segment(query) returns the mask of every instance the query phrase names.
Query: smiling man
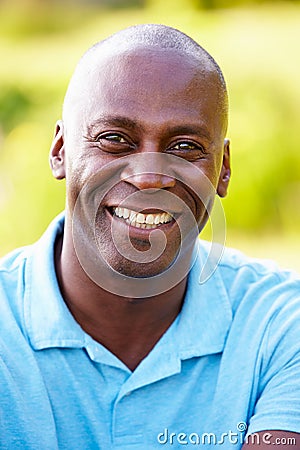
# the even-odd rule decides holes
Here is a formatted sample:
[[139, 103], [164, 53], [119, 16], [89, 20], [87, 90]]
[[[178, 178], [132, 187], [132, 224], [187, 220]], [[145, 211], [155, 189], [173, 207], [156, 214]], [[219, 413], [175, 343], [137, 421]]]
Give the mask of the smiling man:
[[203, 282], [200, 275], [211, 256], [208, 243], [197, 240], [210, 215], [215, 198], [226, 196], [230, 176], [229, 143], [227, 136], [227, 92], [222, 72], [212, 57], [192, 39], [179, 31], [162, 25], [140, 25], [122, 31], [95, 45], [81, 59], [70, 82], [65, 99], [62, 120], [58, 122], [50, 154], [52, 172], [56, 178], [66, 180], [66, 208], [35, 245], [15, 251], [2, 260], [0, 268], [1, 324], [0, 407], [0, 449], [151, 449], [190, 446], [264, 449], [273, 444], [278, 448], [300, 448], [300, 282], [293, 274], [278, 271], [273, 265], [249, 259], [234, 250], [226, 250]]

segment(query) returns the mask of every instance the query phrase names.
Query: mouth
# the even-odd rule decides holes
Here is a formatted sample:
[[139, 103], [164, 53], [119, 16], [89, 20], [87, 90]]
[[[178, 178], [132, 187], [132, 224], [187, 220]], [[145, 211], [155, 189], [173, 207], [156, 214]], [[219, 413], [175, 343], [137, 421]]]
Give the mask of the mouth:
[[153, 229], [161, 227], [174, 221], [173, 216], [167, 212], [163, 211], [155, 212], [139, 212], [129, 209], [121, 207], [111, 207], [110, 210], [111, 214], [121, 220], [122, 220], [132, 227], [144, 229]]

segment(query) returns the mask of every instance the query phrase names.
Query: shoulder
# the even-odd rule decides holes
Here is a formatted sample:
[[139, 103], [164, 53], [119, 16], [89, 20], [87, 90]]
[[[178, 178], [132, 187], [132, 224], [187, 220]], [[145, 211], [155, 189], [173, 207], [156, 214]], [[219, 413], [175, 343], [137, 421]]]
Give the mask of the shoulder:
[[17, 326], [25, 333], [26, 306], [32, 297], [40, 296], [43, 291], [47, 289], [49, 281], [54, 282], [55, 274], [53, 258], [54, 250], [54, 243], [58, 233], [62, 233], [64, 218], [62, 213], [51, 223], [43, 235], [38, 241], [31, 245], [20, 248], [13, 251], [0, 259], [0, 322], [1, 336], [5, 336], [12, 333], [13, 323]]
[[0, 259], [0, 276], [1, 276], [6, 273], [10, 273], [19, 268], [21, 263], [23, 263], [26, 258], [29, 248], [30, 250], [30, 245], [25, 247], [17, 248], [1, 258]]
[[9, 335], [16, 333], [16, 329], [23, 329], [24, 325], [24, 296], [26, 291], [29, 287], [26, 284], [26, 270], [27, 264], [31, 251], [31, 247], [29, 246], [17, 249], [0, 259], [0, 322], [1, 332], [0, 341], [2, 341], [1, 337], [7, 340]]
[[[300, 279], [300, 275], [295, 272], [281, 268], [280, 268], [276, 262], [270, 259], [255, 258], [251, 257], [240, 251], [234, 248], [224, 247], [218, 263], [220, 271], [223, 275], [225, 277], [234, 279], [242, 274], [246, 275], [251, 280], [258, 280], [269, 276], [273, 276], [279, 281], [284, 281], [288, 279]], [[203, 243], [204, 247], [208, 248], [207, 242]]]
[[30, 269], [34, 262], [34, 265], [37, 277], [40, 278], [39, 274], [45, 266], [47, 270], [52, 262], [54, 249], [54, 245], [57, 235], [62, 232], [64, 224], [64, 215], [63, 213], [56, 217], [39, 240], [33, 244], [16, 249], [0, 259], [0, 294], [11, 289], [20, 289], [21, 286], [30, 284], [31, 280], [30, 275]]
[[[265, 302], [274, 304], [277, 301], [286, 302], [290, 299], [300, 298], [300, 275], [292, 271], [281, 269], [273, 260], [261, 259], [250, 257], [238, 250], [230, 248], [222, 248], [218, 251], [219, 256], [212, 271], [211, 278], [212, 283], [223, 287], [231, 304], [234, 314], [242, 303], [249, 302], [253, 308], [254, 303]], [[203, 253], [209, 260], [211, 251], [210, 244], [204, 241], [200, 241], [200, 253], [203, 260]]]
[[28, 256], [30, 252], [30, 247], [24, 247], [15, 250], [0, 259], [0, 298], [6, 294], [12, 296], [12, 291], [20, 288], [20, 284], [24, 286], [24, 270]]
[[[253, 360], [260, 361], [260, 373], [274, 373], [285, 367], [289, 360], [299, 359], [300, 348], [299, 344], [300, 328], [300, 276], [295, 272], [282, 269], [273, 261], [248, 257], [241, 252], [234, 249], [226, 248], [216, 272], [224, 284], [232, 312], [233, 319], [230, 332], [231, 342], [234, 346], [238, 341], [243, 353], [247, 347], [247, 357], [251, 360], [251, 348]], [[271, 363], [276, 353], [275, 362]]]

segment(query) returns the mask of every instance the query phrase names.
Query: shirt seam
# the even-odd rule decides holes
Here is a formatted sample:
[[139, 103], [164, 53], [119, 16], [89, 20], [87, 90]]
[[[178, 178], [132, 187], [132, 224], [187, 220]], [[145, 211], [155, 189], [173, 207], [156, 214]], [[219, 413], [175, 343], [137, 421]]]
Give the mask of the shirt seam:
[[255, 267], [253, 267], [252, 263], [248, 263], [234, 264], [230, 265], [229, 263], [221, 263], [220, 261], [219, 265], [228, 269], [230, 269], [234, 271], [237, 271], [243, 268], [247, 268], [249, 269], [257, 275], [274, 275], [280, 281], [284, 280], [285, 278], [284, 276], [274, 269], [267, 269], [263, 266], [260, 271]]
[[[5, 273], [10, 274], [16, 271], [19, 271], [20, 269], [19, 265], [17, 266], [15, 266], [11, 268], [1, 268], [0, 266], [0, 273]], [[26, 262], [26, 258], [24, 258], [23, 257], [22, 262]]]

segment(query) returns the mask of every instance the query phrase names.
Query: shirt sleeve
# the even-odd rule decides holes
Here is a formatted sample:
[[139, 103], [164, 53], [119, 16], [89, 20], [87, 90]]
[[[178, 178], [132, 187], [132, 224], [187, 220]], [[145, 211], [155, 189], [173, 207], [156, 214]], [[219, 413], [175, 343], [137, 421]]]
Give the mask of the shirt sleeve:
[[279, 430], [295, 432], [300, 432], [300, 291], [296, 298], [289, 299], [282, 307], [277, 314], [269, 324], [268, 334], [261, 364], [261, 374], [257, 399], [253, 415], [250, 420], [247, 435], [257, 432], [267, 430]]

